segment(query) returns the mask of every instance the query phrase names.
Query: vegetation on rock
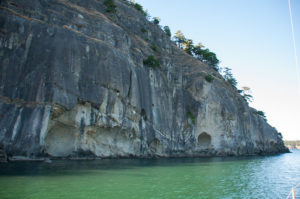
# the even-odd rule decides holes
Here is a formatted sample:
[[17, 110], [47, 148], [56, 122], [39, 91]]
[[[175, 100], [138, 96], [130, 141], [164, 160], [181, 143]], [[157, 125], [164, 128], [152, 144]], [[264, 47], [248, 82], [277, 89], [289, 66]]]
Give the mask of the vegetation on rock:
[[154, 52], [158, 52], [158, 50], [157, 46], [153, 43], [151, 44], [151, 48]]
[[189, 110], [188, 110], [186, 114], [189, 119], [191, 119], [193, 124], [195, 124], [196, 123], [196, 119], [194, 114]]
[[176, 44], [179, 48], [184, 50], [187, 54], [189, 54], [193, 56], [197, 59], [209, 65], [214, 69], [217, 71], [219, 71], [219, 66], [218, 68], [219, 61], [217, 58], [216, 54], [212, 52], [207, 48], [203, 48], [205, 47], [200, 43], [194, 47], [193, 42], [191, 39], [187, 39], [184, 35], [180, 30], [178, 30], [173, 38]]
[[141, 27], [141, 32], [144, 33], [148, 32], [147, 31], [144, 27], [142, 29]]
[[116, 5], [114, 4], [114, 0], [105, 0], [104, 3], [105, 7], [106, 5], [106, 10], [104, 11], [109, 12], [116, 12]]
[[256, 115], [257, 114], [263, 118], [265, 122], [266, 121], [267, 121], [265, 114], [263, 111], [256, 111]]
[[182, 32], [179, 30], [175, 33], [175, 37], [174, 35], [173, 39], [178, 47], [181, 49], [183, 49], [183, 44], [186, 39]]
[[[215, 53], [210, 50], [200, 43], [196, 45], [193, 44], [193, 40], [185, 37], [181, 30], [178, 30], [172, 39], [178, 47], [190, 55], [204, 63], [210, 66], [215, 70], [221, 74], [226, 82], [236, 89], [238, 84], [237, 80], [233, 76], [232, 71], [233, 70], [227, 67], [223, 68], [222, 69], [219, 65], [220, 62]], [[237, 91], [245, 101], [249, 103], [253, 101], [253, 97], [250, 93], [250, 88], [246, 87], [242, 87], [242, 89]], [[144, 65], [152, 67], [160, 67], [159, 61], [152, 55], [147, 57], [148, 58], [143, 61]], [[129, 0], [123, 0], [127, 2], [139, 11], [150, 21], [150, 15], [145, 11], [143, 9], [142, 5], [138, 4], [133, 0], [127, 1]], [[168, 37], [171, 37], [171, 31], [169, 26], [164, 26], [162, 29]], [[212, 82], [214, 79], [214, 77], [210, 75], [206, 75], [204, 79], [208, 82]], [[152, 23], [159, 25], [160, 21], [159, 17], [153, 17]], [[150, 48], [155, 52], [159, 52], [157, 47], [153, 42]], [[256, 112], [266, 121], [266, 117], [262, 111]], [[145, 33], [147, 30], [142, 27], [141, 32]], [[111, 3], [107, 5], [113, 4], [113, 0], [106, 0]], [[151, 42], [147, 37], [146, 41]]]
[[168, 37], [171, 37], [171, 31], [169, 27], [170, 26], [164, 26], [163, 31], [164, 29], [164, 31]]
[[192, 55], [194, 46], [193, 45], [193, 41], [190, 39], [186, 39], [183, 44], [183, 49], [187, 54]]
[[204, 47], [200, 42], [198, 45], [192, 48], [193, 52], [195, 57], [201, 61], [208, 64], [209, 65], [214, 69], [217, 71], [219, 71], [219, 66], [218, 68], [219, 60], [217, 58], [216, 54], [212, 52], [207, 48], [204, 49]]
[[214, 79], [215, 78], [211, 75], [207, 75], [206, 74], [205, 79], [207, 82], [212, 82]]
[[243, 88], [242, 86], [242, 90], [238, 90], [238, 91], [246, 102], [252, 102], [253, 100], [253, 96], [249, 93], [251, 93], [251, 91], [249, 87], [244, 86]]
[[155, 68], [156, 67], [160, 67], [160, 64], [158, 59], [154, 59], [156, 58], [152, 55], [151, 55], [147, 57], [148, 58], [144, 60], [143, 63], [144, 65]]
[[160, 18], [158, 17], [153, 17], [153, 23], [157, 25], [160, 23]]
[[147, 16], [148, 15], [146, 11], [144, 11], [143, 6], [138, 3], [134, 2], [136, 1], [131, 0], [130, 3], [134, 8], [140, 12], [145, 16]]
[[237, 81], [233, 76], [231, 70], [233, 70], [227, 67], [225, 67], [223, 71], [223, 76], [226, 81], [234, 87], [238, 86], [237, 85]]

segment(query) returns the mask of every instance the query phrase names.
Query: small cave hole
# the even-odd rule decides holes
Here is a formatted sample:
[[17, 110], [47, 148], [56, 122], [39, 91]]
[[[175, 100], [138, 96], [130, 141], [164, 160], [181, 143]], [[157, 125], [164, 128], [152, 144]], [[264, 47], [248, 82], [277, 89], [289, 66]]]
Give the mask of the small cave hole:
[[204, 132], [202, 133], [198, 136], [198, 142], [201, 147], [205, 147], [205, 148], [209, 147], [209, 146], [211, 143], [211, 137], [208, 133]]

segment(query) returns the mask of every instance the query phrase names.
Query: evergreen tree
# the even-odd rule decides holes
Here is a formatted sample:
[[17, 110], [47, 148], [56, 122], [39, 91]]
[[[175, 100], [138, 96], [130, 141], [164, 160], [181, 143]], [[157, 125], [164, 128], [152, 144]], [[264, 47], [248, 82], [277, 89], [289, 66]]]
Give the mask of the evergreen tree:
[[115, 5], [113, 0], [105, 0], [104, 3], [104, 4], [106, 7], [106, 12], [116, 12], [116, 5]]
[[184, 48], [182, 49], [187, 53], [191, 55], [192, 55], [193, 50], [194, 46], [193, 45], [193, 41], [190, 39], [186, 39], [183, 44]]
[[193, 47], [192, 51], [195, 57], [201, 61], [206, 63], [211, 66], [217, 71], [219, 71], [219, 65], [218, 67], [219, 61], [215, 53], [211, 52], [208, 48], [204, 49], [204, 46], [200, 43], [197, 44], [197, 45]]
[[204, 61], [210, 65], [216, 70], [218, 71], [219, 69], [218, 67], [219, 61], [216, 56], [216, 54], [212, 52], [208, 49], [204, 49], [203, 51], [202, 49], [202, 56]]
[[171, 37], [171, 31], [169, 27], [170, 26], [164, 26], [164, 28], [163, 29], [167, 36]]
[[263, 119], [265, 121], [267, 121], [265, 113], [262, 111], [257, 111], [256, 114], [260, 115]]
[[240, 93], [244, 100], [248, 102], [252, 102], [253, 100], [253, 96], [249, 93], [251, 93], [251, 89], [249, 87], [245, 86], [241, 88], [243, 89], [242, 90], [238, 90], [239, 94]]
[[227, 67], [225, 67], [223, 73], [223, 75], [224, 79], [234, 87], [238, 86], [237, 85], [237, 81], [233, 76], [231, 72], [232, 69], [231, 69]]
[[179, 48], [182, 49], [183, 43], [184, 43], [186, 39], [182, 32], [179, 30], [175, 33], [174, 40]]
[[153, 23], [157, 25], [160, 23], [160, 18], [158, 17], [153, 17]]
[[199, 43], [195, 46], [194, 46], [192, 50], [195, 57], [196, 58], [201, 61], [203, 61], [203, 56], [202, 54], [204, 46], [200, 43]]

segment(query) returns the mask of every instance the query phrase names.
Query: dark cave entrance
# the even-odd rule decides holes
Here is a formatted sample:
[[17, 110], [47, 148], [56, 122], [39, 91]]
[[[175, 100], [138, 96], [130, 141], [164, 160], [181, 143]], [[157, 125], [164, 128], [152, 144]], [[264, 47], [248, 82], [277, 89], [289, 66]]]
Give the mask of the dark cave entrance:
[[211, 143], [211, 137], [208, 133], [204, 132], [202, 133], [198, 136], [198, 142], [201, 147], [205, 147], [205, 148], [209, 147], [209, 146]]

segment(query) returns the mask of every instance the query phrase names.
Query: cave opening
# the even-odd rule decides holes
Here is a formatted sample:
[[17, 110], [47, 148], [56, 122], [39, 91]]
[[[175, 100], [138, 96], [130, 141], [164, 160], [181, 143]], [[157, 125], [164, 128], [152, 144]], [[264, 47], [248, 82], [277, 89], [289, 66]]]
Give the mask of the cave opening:
[[198, 142], [201, 147], [205, 147], [205, 148], [209, 147], [209, 146], [211, 143], [211, 137], [208, 133], [204, 132], [202, 133], [198, 136]]

